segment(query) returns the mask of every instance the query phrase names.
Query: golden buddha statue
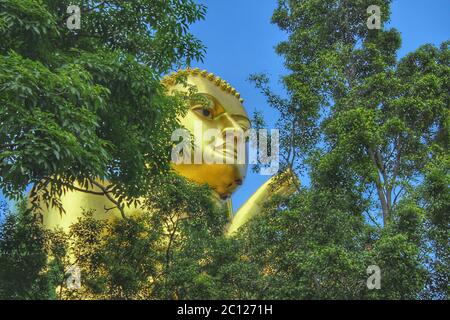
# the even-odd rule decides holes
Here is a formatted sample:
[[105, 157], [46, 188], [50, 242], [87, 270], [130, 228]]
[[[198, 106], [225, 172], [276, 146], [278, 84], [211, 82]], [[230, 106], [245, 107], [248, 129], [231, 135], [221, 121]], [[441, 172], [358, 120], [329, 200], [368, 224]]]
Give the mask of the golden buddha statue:
[[[193, 101], [185, 115], [178, 120], [189, 132], [194, 133], [196, 124], [200, 123], [203, 129], [217, 129], [223, 136], [235, 132], [247, 132], [250, 127], [250, 122], [239, 93], [226, 82], [213, 74], [197, 69], [186, 69], [178, 72], [164, 78], [162, 82], [170, 95], [177, 91], [186, 92], [189, 87], [194, 87], [201, 99]], [[274, 178], [270, 179], [252, 195], [238, 211], [235, 215], [232, 214], [231, 195], [244, 181], [247, 165], [236, 161], [225, 161], [225, 163], [187, 163], [173, 164], [173, 169], [179, 174], [199, 184], [208, 184], [212, 189], [221, 205], [226, 205], [229, 211], [230, 222], [226, 232], [232, 234], [252, 217], [260, 212], [264, 202], [275, 192], [292, 192], [292, 179], [277, 186], [277, 191], [271, 187], [271, 183]], [[50, 229], [60, 228], [65, 231], [82, 216], [82, 208], [93, 211], [93, 218], [104, 220], [122, 219], [119, 209], [105, 209], [111, 206], [111, 202], [105, 195], [101, 195], [100, 189], [93, 185], [91, 190], [100, 193], [95, 194], [78, 191], [69, 191], [62, 195], [60, 201], [66, 213], [60, 214], [56, 208], [45, 208], [43, 216], [43, 224], [45, 228]], [[237, 155], [236, 146], [230, 148], [226, 147], [221, 156], [230, 157], [236, 160]], [[124, 208], [125, 215], [130, 216], [143, 212], [139, 207], [131, 206]], [[209, 139], [202, 138], [199, 143], [203, 145], [203, 153], [216, 152], [213, 148], [206, 148]], [[176, 81], [179, 76], [184, 76], [185, 81]], [[107, 187], [107, 182], [96, 181]]]

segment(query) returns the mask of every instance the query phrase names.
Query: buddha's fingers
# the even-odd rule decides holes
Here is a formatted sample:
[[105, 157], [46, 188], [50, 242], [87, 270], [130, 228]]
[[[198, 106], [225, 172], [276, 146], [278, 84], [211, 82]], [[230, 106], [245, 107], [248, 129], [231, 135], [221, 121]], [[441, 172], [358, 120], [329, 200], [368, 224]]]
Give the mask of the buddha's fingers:
[[238, 229], [252, 218], [260, 213], [263, 209], [265, 203], [274, 195], [289, 195], [293, 193], [298, 189], [299, 181], [296, 175], [290, 169], [278, 175], [272, 177], [261, 186], [238, 210], [226, 232], [227, 235], [233, 235]]

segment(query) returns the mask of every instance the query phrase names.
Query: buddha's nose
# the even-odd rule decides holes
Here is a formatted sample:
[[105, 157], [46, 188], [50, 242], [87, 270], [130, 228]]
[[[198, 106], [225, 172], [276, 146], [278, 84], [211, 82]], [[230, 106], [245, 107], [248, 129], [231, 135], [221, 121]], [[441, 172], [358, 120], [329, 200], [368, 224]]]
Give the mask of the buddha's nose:
[[234, 142], [235, 149], [237, 149], [239, 143], [245, 142], [245, 137], [244, 132], [239, 124], [230, 117], [228, 117], [227, 124], [222, 127], [221, 132], [222, 136], [224, 140], [229, 139], [233, 139], [233, 144]]
[[226, 113], [224, 113], [220, 118], [222, 132], [230, 131], [235, 130], [242, 130], [240, 126], [231, 116]]

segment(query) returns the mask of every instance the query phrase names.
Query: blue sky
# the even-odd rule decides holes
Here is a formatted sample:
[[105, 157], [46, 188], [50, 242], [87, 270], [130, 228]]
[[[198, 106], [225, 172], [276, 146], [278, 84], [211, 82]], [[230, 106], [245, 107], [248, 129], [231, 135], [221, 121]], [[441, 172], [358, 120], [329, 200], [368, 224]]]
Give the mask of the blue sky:
[[[274, 51], [274, 46], [287, 37], [275, 26], [269, 22], [277, 0], [198, 0], [198, 2], [206, 4], [208, 8], [206, 19], [194, 25], [191, 30], [208, 47], [204, 62], [194, 65], [213, 72], [233, 85], [241, 94], [245, 101], [245, 106], [250, 114], [257, 109], [263, 111], [269, 128], [273, 127], [277, 115], [269, 109], [263, 96], [247, 80], [250, 74], [264, 72], [271, 76], [273, 89], [281, 93], [284, 92], [279, 82], [280, 76], [286, 73], [283, 64], [282, 57], [277, 56]], [[392, 13], [390, 25], [398, 29], [402, 35], [402, 47], [399, 53], [400, 57], [426, 43], [438, 44], [450, 38], [450, 0], [394, 0], [392, 8]], [[249, 170], [247, 178], [243, 185], [233, 196], [233, 206], [235, 210], [269, 178], [255, 174]], [[0, 200], [4, 199], [0, 193]]]

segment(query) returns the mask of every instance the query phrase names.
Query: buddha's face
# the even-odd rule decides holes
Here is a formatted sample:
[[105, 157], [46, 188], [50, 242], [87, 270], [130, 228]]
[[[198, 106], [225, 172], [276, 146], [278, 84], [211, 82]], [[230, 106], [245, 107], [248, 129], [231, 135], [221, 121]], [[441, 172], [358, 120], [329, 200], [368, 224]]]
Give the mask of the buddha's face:
[[[198, 99], [193, 99], [185, 116], [179, 119], [181, 123], [190, 133], [194, 134], [196, 128], [202, 127], [203, 133], [210, 129], [216, 129], [221, 135], [212, 142], [210, 137], [203, 135], [195, 144], [202, 144], [203, 157], [214, 157], [233, 158], [234, 162], [225, 160], [223, 164], [208, 164], [203, 161], [198, 164], [178, 164], [173, 166], [178, 173], [200, 184], [208, 184], [222, 197], [227, 197], [244, 181], [247, 165], [237, 160], [237, 145], [225, 144], [226, 138], [235, 137], [242, 141], [243, 136], [251, 126], [247, 114], [239, 98], [232, 94], [204, 76], [198, 75], [188, 75], [187, 84], [196, 86]], [[179, 84], [171, 88], [171, 90], [186, 91], [186, 86]], [[224, 143], [224, 148], [220, 150], [208, 148], [212, 143], [216, 145]]]

